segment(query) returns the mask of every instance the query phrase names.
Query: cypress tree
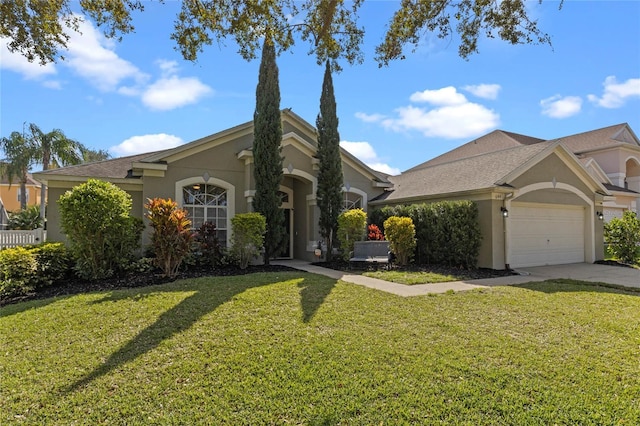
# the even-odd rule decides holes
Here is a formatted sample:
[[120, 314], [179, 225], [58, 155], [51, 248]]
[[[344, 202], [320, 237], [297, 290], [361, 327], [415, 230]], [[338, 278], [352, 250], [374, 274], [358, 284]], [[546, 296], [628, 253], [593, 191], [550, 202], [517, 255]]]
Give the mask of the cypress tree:
[[338, 217], [342, 209], [342, 191], [343, 177], [339, 143], [338, 122], [330, 64], [327, 59], [320, 101], [320, 112], [316, 121], [316, 125], [318, 132], [318, 147], [317, 154], [319, 161], [319, 166], [316, 199], [320, 212], [319, 225], [321, 235], [327, 243], [327, 260], [331, 260], [334, 237], [337, 233]]
[[254, 210], [262, 214], [266, 220], [266, 231], [264, 241], [265, 254], [264, 259], [265, 266], [269, 264], [269, 259], [280, 251], [283, 245], [286, 234], [284, 227], [284, 215], [280, 207], [281, 201], [278, 191], [283, 176], [281, 150], [282, 128], [280, 106], [280, 94], [275, 51], [275, 46], [269, 38], [265, 38], [259, 72], [259, 80], [256, 91], [256, 106], [254, 114], [254, 143], [253, 147], [255, 183], [255, 195], [253, 201]]

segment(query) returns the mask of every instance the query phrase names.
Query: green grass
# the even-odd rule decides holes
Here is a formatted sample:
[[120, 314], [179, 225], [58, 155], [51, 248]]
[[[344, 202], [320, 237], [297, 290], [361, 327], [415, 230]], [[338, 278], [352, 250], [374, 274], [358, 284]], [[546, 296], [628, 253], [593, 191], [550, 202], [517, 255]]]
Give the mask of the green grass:
[[297, 424], [322, 425], [345, 424], [456, 424], [475, 425], [608, 424], [631, 425], [640, 423], [640, 381], [637, 370], [640, 357], [640, 297], [633, 293], [570, 281], [541, 283], [421, 297], [404, 298], [302, 272], [291, 272], [177, 281], [163, 286], [64, 297], [7, 306], [0, 309], [0, 424]]
[[460, 275], [443, 274], [432, 272], [410, 271], [379, 270], [375, 271], [364, 272], [363, 275], [370, 277], [392, 282], [409, 285], [449, 282], [463, 280], [468, 278], [468, 276]]

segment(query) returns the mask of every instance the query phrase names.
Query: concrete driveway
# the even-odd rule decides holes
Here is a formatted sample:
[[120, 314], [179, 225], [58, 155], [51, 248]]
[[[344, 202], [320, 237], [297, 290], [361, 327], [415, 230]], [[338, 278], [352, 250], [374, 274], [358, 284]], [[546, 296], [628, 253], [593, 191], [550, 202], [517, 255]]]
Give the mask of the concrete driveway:
[[593, 282], [600, 282], [625, 286], [630, 287], [640, 288], [640, 270], [638, 269], [616, 266], [585, 263], [578, 263], [576, 264], [558, 265], [523, 268], [516, 268], [516, 271], [521, 273], [532, 281], [544, 280], [556, 278], [565, 278]]

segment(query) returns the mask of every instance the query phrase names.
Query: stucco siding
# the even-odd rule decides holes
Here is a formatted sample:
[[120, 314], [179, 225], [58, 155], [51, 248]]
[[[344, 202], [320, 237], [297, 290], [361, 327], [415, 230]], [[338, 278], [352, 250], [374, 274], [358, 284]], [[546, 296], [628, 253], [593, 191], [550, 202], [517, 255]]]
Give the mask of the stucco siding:
[[512, 182], [507, 182], [517, 188], [522, 188], [529, 185], [541, 182], [553, 182], [554, 178], [556, 183], [564, 183], [572, 186], [576, 188], [584, 194], [591, 194], [592, 192], [574, 172], [555, 154], [553, 154], [543, 160], [528, 170], [522, 175], [517, 178]]
[[482, 268], [497, 269], [497, 270], [504, 269], [504, 220], [500, 212], [500, 208], [503, 202], [499, 200], [482, 200], [476, 202], [479, 212], [479, 221], [482, 239], [478, 259], [478, 266]]
[[583, 206], [587, 205], [583, 199], [572, 193], [561, 189], [555, 189], [549, 188], [547, 189], [530, 192], [521, 196], [517, 197], [517, 201], [522, 202], [569, 205], [579, 205]]
[[57, 201], [69, 188], [49, 187], [48, 190], [47, 219], [47, 241], [56, 242], [65, 242], [66, 238], [60, 227], [60, 210]]

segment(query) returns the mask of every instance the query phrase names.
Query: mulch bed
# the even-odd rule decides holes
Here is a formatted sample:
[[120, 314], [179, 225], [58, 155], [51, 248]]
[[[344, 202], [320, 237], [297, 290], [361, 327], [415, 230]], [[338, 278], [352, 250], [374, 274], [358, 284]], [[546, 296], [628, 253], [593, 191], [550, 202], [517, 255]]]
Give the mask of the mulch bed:
[[614, 260], [599, 260], [594, 262], [596, 264], [606, 265], [613, 266], [618, 266], [630, 268], [634, 268], [634, 266], [629, 264], [624, 263]]
[[33, 293], [8, 299], [0, 299], [0, 306], [32, 300], [100, 291], [107, 291], [119, 289], [136, 288], [167, 283], [181, 279], [211, 276], [229, 276], [242, 275], [259, 272], [269, 272], [290, 271], [294, 269], [285, 266], [275, 265], [255, 265], [243, 270], [239, 268], [230, 266], [222, 268], [193, 268], [180, 272], [175, 278], [168, 278], [159, 273], [130, 273], [126, 275], [91, 281], [75, 278], [66, 279], [63, 283], [40, 289], [37, 293]]

